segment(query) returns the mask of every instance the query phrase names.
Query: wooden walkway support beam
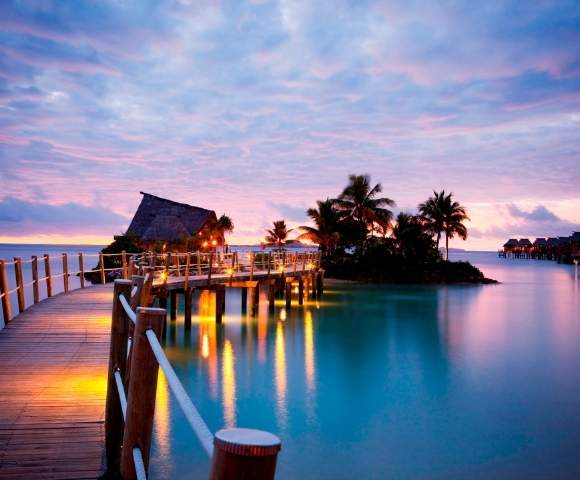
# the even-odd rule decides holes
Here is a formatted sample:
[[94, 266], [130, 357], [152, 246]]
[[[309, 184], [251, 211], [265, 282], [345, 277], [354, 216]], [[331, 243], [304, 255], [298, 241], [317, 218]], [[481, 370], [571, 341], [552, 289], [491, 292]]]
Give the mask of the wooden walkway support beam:
[[63, 287], [64, 293], [68, 293], [69, 289], [69, 282], [68, 261], [68, 255], [65, 253], [63, 253], [62, 256], [63, 283]]
[[10, 291], [8, 279], [5, 262], [2, 260], [0, 260], [0, 295], [2, 295], [1, 301], [2, 305], [3, 316], [5, 326], [11, 319], [11, 308], [10, 297], [8, 292]]
[[148, 468], [155, 406], [158, 372], [159, 366], [145, 333], [149, 329], [153, 330], [157, 338], [160, 339], [166, 314], [164, 309], [140, 307], [137, 310], [137, 316], [133, 341], [131, 369], [127, 398], [127, 416], [124, 429], [121, 459], [121, 475], [124, 480], [136, 480], [136, 475], [133, 457], [133, 448], [138, 447], [141, 451], [146, 472]]
[[31, 259], [32, 286], [33, 288], [33, 303], [35, 304], [39, 303], [40, 299], [39, 286], [38, 263], [38, 256], [32, 256]]
[[20, 313], [24, 312], [26, 308], [25, 301], [24, 283], [22, 267], [22, 261], [21, 257], [14, 257], [15, 278], [17, 291], [17, 297], [19, 312]]
[[47, 297], [51, 297], [52, 295], [52, 278], [51, 273], [50, 256], [46, 253], [43, 258], [44, 258], [44, 263], [45, 277], [46, 285]]
[[109, 356], [105, 426], [105, 447], [107, 463], [107, 474], [111, 479], [120, 474], [120, 462], [124, 423], [123, 414], [117, 390], [115, 375], [117, 371], [121, 374], [121, 378], [124, 378], [127, 360], [127, 347], [129, 335], [129, 320], [119, 300], [119, 295], [123, 295], [129, 301], [132, 282], [128, 280], [115, 280], [114, 284], [111, 329], [111, 336]]

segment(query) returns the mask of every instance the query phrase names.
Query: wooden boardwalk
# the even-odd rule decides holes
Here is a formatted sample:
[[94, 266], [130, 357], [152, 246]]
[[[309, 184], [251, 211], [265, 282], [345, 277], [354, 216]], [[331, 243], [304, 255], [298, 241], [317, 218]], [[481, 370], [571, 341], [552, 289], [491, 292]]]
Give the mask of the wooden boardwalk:
[[112, 287], [98, 286], [53, 297], [33, 306], [12, 320], [4, 330], [0, 331], [0, 479], [96, 479], [103, 471], [104, 423], [112, 297]]

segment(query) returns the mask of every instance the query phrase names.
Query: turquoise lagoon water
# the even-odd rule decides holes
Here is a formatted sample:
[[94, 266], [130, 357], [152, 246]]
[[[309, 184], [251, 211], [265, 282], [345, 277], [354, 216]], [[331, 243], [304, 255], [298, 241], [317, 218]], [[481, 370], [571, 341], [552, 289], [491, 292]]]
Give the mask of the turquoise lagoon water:
[[[212, 298], [205, 294], [195, 299], [198, 310], [191, 333], [184, 334], [181, 318], [169, 325], [166, 344], [169, 358], [211, 430], [232, 426], [261, 428], [278, 434], [284, 443], [278, 462], [278, 479], [351, 479], [580, 478], [580, 374], [580, 291], [573, 267], [547, 262], [498, 259], [494, 253], [459, 253], [454, 258], [468, 258], [502, 284], [481, 286], [395, 286], [329, 285], [320, 303], [311, 302], [286, 312], [280, 302], [271, 316], [263, 297], [257, 318], [241, 315], [239, 293], [228, 291], [227, 310], [223, 326], [214, 325]], [[151, 473], [152, 479], [207, 478], [209, 462], [161, 377], [157, 406]]]

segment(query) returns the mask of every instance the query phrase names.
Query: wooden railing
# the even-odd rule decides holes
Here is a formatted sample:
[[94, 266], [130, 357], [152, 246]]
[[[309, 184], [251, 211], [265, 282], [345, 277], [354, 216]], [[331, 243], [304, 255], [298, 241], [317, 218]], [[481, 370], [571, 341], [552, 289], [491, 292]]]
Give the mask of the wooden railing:
[[152, 301], [151, 291], [155, 267], [142, 267], [145, 276], [133, 276], [132, 280], [115, 280], [113, 301], [106, 409], [106, 439], [107, 477], [118, 478], [119, 473], [124, 480], [147, 479], [156, 395], [158, 370], [162, 369], [170, 389], [202, 447], [211, 459], [210, 480], [230, 480], [243, 479], [269, 480], [274, 478], [278, 451], [281, 447], [280, 439], [271, 433], [249, 429], [232, 429], [220, 430], [214, 436], [193, 403], [164, 353], [160, 340], [166, 316], [166, 309], [151, 307]]
[[[79, 288], [87, 287], [87, 275], [91, 275], [97, 278], [100, 283], [105, 283], [109, 274], [116, 273], [123, 278], [129, 278], [130, 274], [129, 265], [131, 259], [137, 257], [138, 253], [104, 254], [100, 253], [90, 254], [80, 252], [77, 258], [78, 270], [70, 271], [70, 256], [66, 252], [58, 256], [61, 272], [55, 274], [52, 269], [55, 258], [45, 253], [42, 257], [33, 256], [29, 259], [14, 257], [12, 261], [0, 259], [0, 301], [2, 308], [2, 317], [6, 325], [13, 317], [11, 295], [16, 295], [18, 309], [18, 313], [22, 313], [28, 307], [54, 295], [57, 286], [55, 282], [59, 282], [63, 292], [68, 293], [71, 289], [71, 277], [79, 276]], [[105, 260], [109, 257], [117, 257], [120, 267], [105, 267]], [[97, 262], [96, 269], [85, 270], [86, 263], [91, 258]], [[30, 265], [30, 281], [26, 281], [22, 268], [26, 265]], [[12, 276], [14, 283], [14, 288], [10, 288], [9, 269], [13, 269]], [[27, 301], [27, 290], [31, 295], [32, 301]], [[46, 294], [42, 299], [41, 292], [42, 285]], [[43, 276], [39, 275], [43, 269]]]
[[[46, 254], [25, 259], [16, 256], [10, 261], [0, 259], [0, 301], [4, 323], [7, 324], [13, 317], [11, 297], [16, 299], [18, 313], [22, 313], [28, 307], [54, 295], [59, 281], [63, 292], [67, 293], [72, 289], [71, 278], [79, 276], [78, 288], [86, 288], [88, 281], [87, 276], [91, 276], [92, 283], [105, 283], [113, 278], [129, 279], [134, 274], [141, 272], [144, 265], [154, 267], [156, 283], [162, 283], [182, 278], [186, 289], [190, 280], [206, 277], [208, 284], [222, 282], [224, 274], [233, 280], [241, 275], [252, 280], [258, 275], [269, 278], [318, 268], [320, 263], [319, 253], [314, 251], [296, 252], [270, 252], [249, 250], [244, 252], [222, 253], [218, 252], [158, 253], [151, 252], [106, 254], [100, 253], [90, 254], [78, 252], [76, 270], [70, 271], [71, 256], [65, 252], [56, 257]], [[26, 281], [22, 266], [30, 264], [30, 280]], [[61, 273], [53, 273], [54, 259], [60, 263]], [[85, 264], [92, 259], [97, 262], [96, 267], [87, 269]], [[107, 259], [112, 259], [118, 266], [106, 267]], [[12, 271], [13, 289], [9, 280], [10, 268]], [[27, 290], [31, 296], [31, 301], [27, 301]], [[42, 285], [46, 294], [41, 296]], [[217, 275], [220, 281], [215, 282]]]

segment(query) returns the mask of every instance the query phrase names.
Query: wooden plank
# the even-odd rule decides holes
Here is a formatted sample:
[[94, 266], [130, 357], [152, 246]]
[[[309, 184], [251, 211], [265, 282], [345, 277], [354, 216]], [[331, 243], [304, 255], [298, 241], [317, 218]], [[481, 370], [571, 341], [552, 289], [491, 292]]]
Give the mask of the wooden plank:
[[0, 357], [2, 361], [0, 384], [10, 386], [0, 391], [0, 479], [95, 479], [103, 473], [104, 422], [112, 295], [111, 286], [96, 286], [53, 297], [32, 306], [16, 317], [0, 333]]

